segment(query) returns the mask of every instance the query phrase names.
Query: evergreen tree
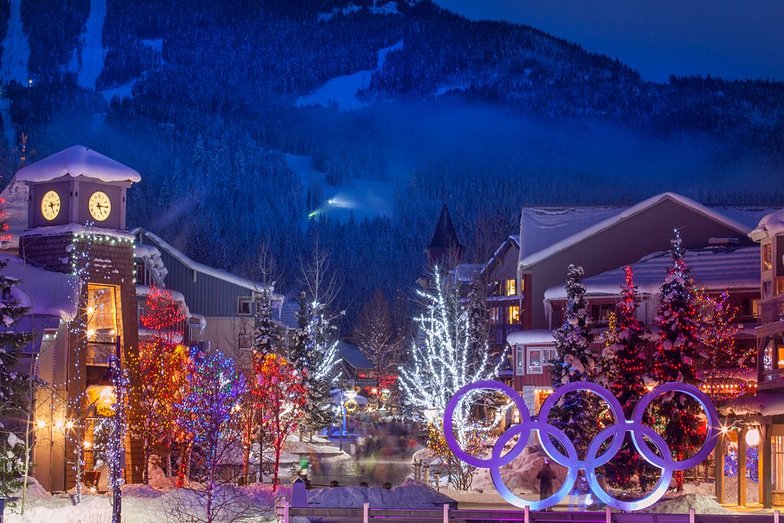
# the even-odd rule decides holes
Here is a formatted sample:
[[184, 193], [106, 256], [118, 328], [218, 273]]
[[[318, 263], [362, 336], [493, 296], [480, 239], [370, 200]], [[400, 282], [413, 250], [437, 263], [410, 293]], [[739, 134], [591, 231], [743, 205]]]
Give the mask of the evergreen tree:
[[270, 288], [266, 287], [260, 291], [260, 297], [258, 301], [258, 306], [254, 331], [254, 342], [253, 344], [254, 352], [260, 356], [265, 356], [269, 354], [276, 354], [280, 350], [281, 342], [281, 337], [277, 326], [272, 317], [271, 296], [272, 292]]
[[[699, 382], [696, 372], [695, 364], [700, 354], [699, 321], [697, 302], [693, 279], [685, 259], [685, 252], [679, 231], [675, 229], [671, 252], [672, 261], [660, 290], [656, 323], [659, 328], [659, 336], [654, 359], [653, 374], [658, 383], [682, 382], [697, 386]], [[700, 422], [700, 407], [696, 402], [682, 394], [662, 396], [656, 404], [656, 417], [661, 420], [663, 435], [675, 459], [681, 460], [691, 455], [702, 443], [702, 437], [699, 432]], [[675, 473], [677, 490], [682, 490], [684, 480], [682, 470]]]
[[21, 306], [20, 302], [13, 296], [12, 289], [20, 283], [16, 280], [2, 273], [8, 262], [0, 259], [0, 308], [2, 315], [2, 322], [0, 326], [0, 497], [7, 497], [9, 493], [21, 487], [25, 473], [25, 434], [27, 427], [10, 426], [9, 418], [25, 418], [30, 407], [26, 395], [29, 385], [29, 377], [18, 369], [18, 361], [22, 348], [33, 339], [30, 333], [21, 333], [14, 329], [16, 322], [27, 313], [28, 308]]
[[[552, 370], [553, 388], [556, 389], [568, 383], [584, 381], [595, 381], [598, 373], [597, 361], [590, 349], [593, 338], [591, 331], [591, 322], [584, 296], [586, 289], [582, 282], [584, 271], [580, 266], [568, 265], [566, 287], [567, 298], [562, 325], [554, 332], [555, 346], [558, 356], [551, 362]], [[584, 457], [588, 447], [593, 438], [600, 430], [600, 409], [598, 400], [594, 394], [579, 392], [566, 395], [550, 412], [552, 424], [562, 429], [574, 444], [580, 457]]]
[[295, 367], [304, 373], [304, 383], [308, 391], [308, 401], [305, 409], [301, 427], [311, 434], [330, 425], [333, 419], [333, 408], [331, 390], [336, 383], [337, 373], [337, 341], [334, 341], [334, 328], [323, 316], [323, 307], [317, 302], [310, 302], [304, 292], [299, 296], [298, 327], [293, 336], [290, 351]]
[[[646, 328], [637, 317], [638, 297], [631, 266], [626, 266], [625, 271], [625, 282], [621, 290], [621, 300], [615, 307], [615, 326], [609, 332], [609, 343], [603, 352], [604, 376], [607, 387], [620, 402], [626, 418], [630, 419], [635, 405], [646, 392], [645, 383], [645, 376], [647, 368], [645, 351], [646, 343]], [[631, 477], [635, 474], [642, 478], [645, 474], [643, 461], [633, 445], [630, 436], [626, 433], [623, 446], [613, 459], [605, 466], [605, 474], [611, 485], [622, 488], [629, 485]]]

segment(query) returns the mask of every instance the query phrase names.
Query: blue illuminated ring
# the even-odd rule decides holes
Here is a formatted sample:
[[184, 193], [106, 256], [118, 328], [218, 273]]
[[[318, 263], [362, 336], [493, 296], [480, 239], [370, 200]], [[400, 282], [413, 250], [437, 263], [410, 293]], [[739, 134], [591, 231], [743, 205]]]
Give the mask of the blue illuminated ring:
[[[519, 507], [527, 506], [535, 510], [547, 508], [556, 504], [572, 491], [579, 469], [584, 470], [592, 490], [598, 498], [609, 506], [621, 510], [637, 510], [650, 506], [661, 498], [668, 489], [674, 471], [687, 469], [701, 463], [712, 451], [719, 436], [718, 413], [709, 398], [694, 386], [678, 382], [662, 384], [643, 396], [635, 407], [631, 420], [626, 419], [619, 401], [606, 389], [596, 384], [587, 382], [574, 382], [563, 385], [544, 401], [537, 420], [533, 420], [521, 396], [508, 385], [490, 380], [483, 380], [462, 387], [447, 403], [444, 419], [444, 436], [449, 447], [459, 459], [470, 465], [489, 469], [495, 487], [508, 502]], [[504, 392], [515, 405], [520, 413], [521, 423], [512, 426], [500, 436], [493, 446], [490, 458], [485, 459], [470, 455], [461, 448], [453, 433], [454, 412], [463, 397], [471, 390], [494, 389]], [[653, 400], [663, 394], [677, 392], [688, 394], [701, 405], [707, 418], [707, 430], [704, 444], [693, 457], [675, 462], [665, 440], [651, 428], [642, 423], [645, 412]], [[553, 461], [567, 468], [567, 475], [562, 485], [554, 494], [543, 500], [533, 501], [522, 499], [506, 487], [501, 476], [501, 467], [510, 463], [524, 450], [534, 429], [544, 450]], [[562, 430], [547, 423], [549, 413], [561, 398], [572, 392], [590, 392], [597, 395], [608, 404], [615, 418], [615, 424], [602, 430], [591, 442], [584, 460], [580, 460], [573, 443]], [[651, 492], [637, 501], [617, 500], [601, 488], [596, 477], [596, 468], [607, 464], [622, 448], [625, 432], [630, 432], [637, 452], [650, 464], [662, 470], [661, 477]], [[517, 435], [518, 440], [506, 454], [502, 455], [505, 445]], [[599, 455], [600, 447], [611, 437], [609, 448]], [[646, 439], [655, 446], [660, 455], [656, 455], [647, 443]], [[565, 450], [566, 456], [553, 443], [553, 438]]]

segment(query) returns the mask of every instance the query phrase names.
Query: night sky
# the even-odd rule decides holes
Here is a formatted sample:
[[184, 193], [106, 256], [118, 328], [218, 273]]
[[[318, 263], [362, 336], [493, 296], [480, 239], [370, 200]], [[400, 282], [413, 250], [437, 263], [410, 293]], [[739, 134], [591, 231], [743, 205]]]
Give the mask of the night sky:
[[527, 24], [579, 44], [589, 50], [617, 58], [639, 71], [646, 80], [667, 81], [670, 74], [683, 75], [719, 76], [729, 79], [784, 79], [784, 0], [652, 0], [435, 0], [438, 4], [472, 19], [500, 19]]

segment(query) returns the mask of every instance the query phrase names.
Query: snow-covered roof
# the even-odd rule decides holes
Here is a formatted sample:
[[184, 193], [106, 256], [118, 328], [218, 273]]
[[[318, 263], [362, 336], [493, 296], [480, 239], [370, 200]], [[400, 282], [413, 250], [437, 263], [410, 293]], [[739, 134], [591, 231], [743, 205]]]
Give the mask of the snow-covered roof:
[[492, 255], [482, 268], [482, 272], [487, 271], [494, 263], [504, 252], [508, 245], [511, 245], [515, 247], [520, 248], [520, 235], [509, 235], [499, 246]]
[[22, 232], [20, 235], [25, 237], [34, 236], [51, 236], [71, 233], [76, 234], [86, 234], [107, 236], [123, 240], [133, 241], [135, 239], [133, 235], [127, 231], [90, 226], [74, 223], [60, 225], [39, 227]]
[[78, 281], [76, 277], [70, 274], [44, 270], [25, 263], [21, 258], [12, 255], [0, 254], [0, 260], [8, 262], [3, 272], [5, 276], [17, 279], [21, 283], [17, 286], [12, 288], [12, 295], [17, 298], [23, 307], [30, 307], [29, 314], [56, 316], [65, 321], [70, 321], [76, 316], [78, 299]]
[[755, 229], [750, 232], [749, 237], [755, 241], [758, 241], [764, 238], [774, 236], [777, 234], [784, 232], [784, 208], [766, 215], [760, 220]]
[[512, 346], [517, 345], [546, 344], [554, 344], [553, 331], [546, 329], [534, 329], [532, 330], [524, 330], [511, 333], [507, 336], [507, 343]]
[[166, 268], [161, 256], [160, 252], [155, 246], [142, 244], [137, 244], [134, 249], [134, 257], [143, 261], [146, 269], [152, 277], [157, 285], [163, 287], [165, 277], [168, 273], [168, 269]]
[[[528, 244], [527, 234], [531, 234], [526, 230], [532, 228], [525, 219], [525, 208], [521, 220], [521, 229], [520, 233], [522, 241], [520, 259], [520, 265], [528, 267], [535, 264], [571, 246], [594, 236], [638, 214], [663, 201], [674, 201], [725, 226], [738, 232], [739, 236], [746, 236], [750, 228], [718, 212], [688, 198], [671, 192], [667, 192], [652, 197], [624, 210], [617, 208], [572, 208], [570, 214], [578, 214], [582, 216], [581, 220], [567, 219], [562, 215], [550, 218], [547, 222], [553, 224], [554, 234], [563, 233], [566, 228], [575, 232], [569, 236], [563, 237], [559, 240], [540, 250], [532, 250]], [[556, 225], [559, 219], [564, 220], [565, 225], [560, 227]], [[534, 240], [542, 231], [533, 230]], [[590, 222], [594, 223], [586, 227]]]
[[[136, 293], [137, 297], [142, 296], [147, 297], [151, 291], [152, 287], [144, 285], [136, 285]], [[177, 291], [169, 289], [163, 289], [167, 292], [170, 293], [173, 299], [185, 305], [185, 298], [183, 294]]]
[[746, 415], [771, 416], [775, 416], [784, 414], [784, 394], [778, 393], [759, 393], [755, 395], [744, 395], [730, 401], [718, 410], [724, 415], [735, 415], [742, 416]]
[[65, 176], [75, 177], [82, 176], [93, 178], [105, 182], [139, 182], [142, 178], [137, 171], [82, 145], [75, 145], [70, 147], [20, 169], [15, 176], [18, 182], [45, 182]]
[[518, 243], [520, 247], [520, 258], [522, 259], [541, 251], [554, 244], [623, 211], [625, 207], [608, 206], [608, 207], [590, 206], [582, 207], [524, 207], [521, 212], [520, 233], [518, 237]]
[[456, 266], [454, 271], [458, 282], [462, 283], [471, 282], [479, 275], [484, 266], [483, 264], [473, 264], [461, 263]]
[[[759, 247], [754, 245], [731, 250], [720, 248], [708, 248], [696, 250], [687, 250], [685, 256], [686, 263], [691, 267], [691, 273], [698, 288], [717, 291], [732, 289], [758, 289], [760, 280]], [[654, 294], [658, 293], [671, 261], [670, 251], [658, 251], [632, 264], [635, 283], [640, 293]], [[596, 296], [604, 295], [615, 296], [620, 294], [620, 288], [625, 280], [624, 266], [585, 279], [586, 294]], [[563, 283], [547, 289], [544, 296], [545, 300], [556, 300], [567, 298]]]
[[268, 286], [260, 282], [255, 282], [223, 270], [214, 268], [195, 261], [158, 236], [148, 231], [142, 231], [142, 237], [152, 241], [161, 249], [176, 259], [187, 268], [216, 278], [253, 291], [258, 291], [263, 289]]

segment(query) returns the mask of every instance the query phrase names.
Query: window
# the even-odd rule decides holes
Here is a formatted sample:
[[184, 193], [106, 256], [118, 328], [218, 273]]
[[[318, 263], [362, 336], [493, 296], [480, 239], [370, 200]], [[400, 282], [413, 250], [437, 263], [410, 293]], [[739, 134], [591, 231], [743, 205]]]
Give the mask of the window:
[[551, 365], [549, 360], [553, 360], [557, 355], [555, 348], [543, 347], [528, 347], [528, 353], [527, 374], [542, 374], [544, 367]]
[[512, 325], [519, 323], [520, 319], [520, 307], [516, 305], [507, 307], [507, 324]]
[[499, 324], [500, 322], [500, 308], [496, 307], [490, 307], [489, 310], [489, 322], [492, 324]]
[[601, 304], [597, 305], [591, 305], [591, 318], [594, 323], [600, 323], [605, 324], [609, 323], [609, 318], [614, 309], [614, 305], [610, 304]]
[[239, 315], [251, 315], [251, 305], [252, 301], [250, 297], [244, 296], [238, 297], [238, 309], [237, 311]]
[[784, 294], [784, 279], [781, 279], [781, 278], [776, 280], [776, 293], [777, 295]]
[[525, 375], [525, 347], [518, 346], [515, 350], [515, 375]]
[[516, 280], [514, 279], [507, 279], [505, 282], [505, 295], [508, 296], [514, 296], [517, 294], [516, 287]]
[[763, 283], [762, 290], [763, 298], [766, 298], [771, 297], [772, 287], [772, 282], [770, 281], [764, 281]]
[[250, 349], [251, 347], [251, 335], [249, 334], [239, 334], [238, 339], [238, 348], [241, 349]]
[[784, 436], [777, 436], [771, 436], [771, 483], [772, 491], [778, 493], [784, 492]]
[[762, 270], [773, 270], [773, 262], [772, 243], [766, 243], [762, 245]]

